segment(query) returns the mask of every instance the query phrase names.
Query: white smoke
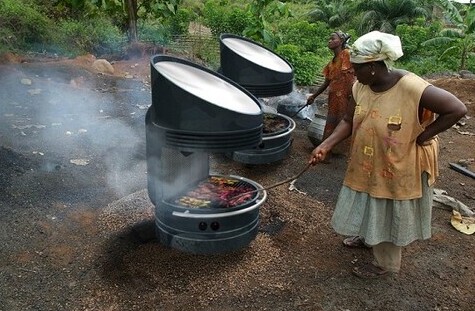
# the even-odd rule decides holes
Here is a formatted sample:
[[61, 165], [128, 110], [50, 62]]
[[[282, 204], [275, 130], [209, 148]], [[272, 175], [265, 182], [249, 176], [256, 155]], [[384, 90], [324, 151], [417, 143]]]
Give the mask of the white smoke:
[[[84, 71], [76, 76], [70, 77], [71, 69], [49, 65], [37, 66], [33, 64], [22, 72], [18, 66], [0, 79], [7, 102], [0, 106], [0, 113], [9, 125], [17, 139], [7, 142], [13, 147], [45, 158], [56, 157], [63, 159], [61, 165], [85, 165], [104, 166], [108, 186], [121, 196], [143, 188], [146, 183], [144, 116], [151, 99], [149, 90], [138, 82], [116, 79], [111, 77], [107, 78], [110, 83], [105, 84], [96, 82], [104, 80]], [[57, 170], [59, 164], [46, 162], [43, 169], [50, 171]], [[43, 68], [53, 68], [46, 72]]]

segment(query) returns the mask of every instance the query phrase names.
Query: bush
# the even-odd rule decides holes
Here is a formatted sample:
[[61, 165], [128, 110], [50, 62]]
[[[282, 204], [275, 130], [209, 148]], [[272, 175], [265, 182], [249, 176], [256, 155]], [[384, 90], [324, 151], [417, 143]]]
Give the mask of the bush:
[[434, 37], [438, 31], [438, 24], [432, 24], [434, 25], [429, 27], [419, 26], [413, 26], [405, 24], [401, 24], [396, 27], [396, 34], [401, 38], [401, 42], [403, 47], [404, 55], [401, 59], [408, 59], [413, 56], [417, 55], [421, 56], [425, 55], [429, 56], [435, 53], [431, 51], [427, 50], [427, 48], [421, 46], [421, 43], [430, 39]]
[[232, 5], [229, 1], [225, 1], [225, 3], [211, 0], [206, 2], [203, 9], [203, 24], [211, 29], [211, 31], [214, 36], [218, 36], [222, 33], [229, 33], [238, 35], [242, 35], [243, 31], [251, 22], [251, 16], [242, 8], [236, 5]]
[[180, 35], [188, 33], [189, 24], [193, 19], [193, 13], [186, 9], [179, 8], [175, 14], [167, 18], [165, 18], [163, 23], [165, 24], [172, 36], [173, 35]]
[[92, 53], [96, 55], [111, 54], [117, 54], [121, 53], [127, 41], [126, 36], [106, 18], [96, 17], [97, 18], [80, 21], [81, 20], [62, 20], [59, 25], [60, 30], [56, 38], [56, 42], [57, 52], [63, 54], [70, 56], [75, 56], [86, 53]]
[[[438, 23], [431, 23], [428, 27], [420, 23], [417, 25], [405, 25], [407, 24], [398, 25], [396, 29], [396, 33], [401, 39], [404, 53], [399, 62], [401, 67], [420, 75], [429, 75], [439, 73], [457, 72], [459, 65], [459, 55], [454, 51], [451, 56], [449, 52], [443, 59], [439, 57], [435, 47], [428, 48], [421, 45], [424, 42], [436, 36], [442, 26]], [[436, 49], [445, 50], [450, 46], [440, 46]]]
[[285, 45], [280, 45], [276, 48], [275, 52], [282, 57], [288, 61], [292, 66], [294, 70], [294, 77], [296, 85], [310, 85], [314, 84], [317, 76], [325, 65], [327, 61], [313, 53], [307, 51], [303, 51], [296, 45], [287, 44]]
[[302, 51], [310, 51], [315, 52], [324, 50], [327, 51], [327, 46], [328, 38], [331, 32], [325, 23], [310, 23], [306, 21], [298, 20], [289, 20], [279, 25], [283, 44], [291, 44], [299, 46]]
[[143, 41], [150, 42], [156, 44], [165, 45], [169, 43], [172, 39], [169, 29], [160, 22], [155, 19], [143, 20], [143, 19], [138, 21], [138, 36], [142, 42]]
[[401, 68], [405, 69], [421, 76], [429, 75], [439, 73], [457, 72], [458, 63], [456, 61], [452, 64], [440, 61], [437, 56], [429, 56], [431, 57], [423, 56], [414, 56], [409, 60], [403, 60], [396, 62], [395, 66]]
[[41, 13], [40, 9], [32, 4], [26, 4], [22, 1], [14, 0], [0, 0], [0, 37], [1, 42], [0, 49], [6, 51], [29, 50], [33, 49], [41, 51], [51, 42], [52, 35], [55, 31], [55, 27], [54, 23]]

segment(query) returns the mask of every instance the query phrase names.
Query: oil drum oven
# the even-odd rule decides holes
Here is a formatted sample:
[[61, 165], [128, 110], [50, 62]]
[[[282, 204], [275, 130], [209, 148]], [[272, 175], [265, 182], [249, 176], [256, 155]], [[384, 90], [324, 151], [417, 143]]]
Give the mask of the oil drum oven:
[[294, 81], [293, 68], [286, 60], [265, 47], [251, 40], [231, 34], [220, 34], [220, 63], [222, 74], [229, 78], [245, 88], [257, 97], [273, 97], [292, 93]]
[[[284, 59], [262, 45], [245, 38], [230, 34], [221, 34], [220, 39], [220, 60], [221, 70], [224, 75], [239, 84], [257, 97], [270, 97], [284, 95], [293, 91], [293, 70], [291, 65]], [[292, 141], [291, 134], [296, 125], [292, 119], [282, 114], [264, 113], [264, 127], [263, 142], [255, 148], [226, 153], [235, 161], [247, 164], [265, 164], [279, 161], [285, 158], [289, 153]]]
[[152, 104], [146, 114], [146, 140], [148, 191], [150, 199], [155, 206], [155, 220], [157, 235], [161, 243], [176, 249], [196, 254], [212, 254], [233, 251], [247, 246], [256, 237], [259, 220], [259, 208], [265, 201], [268, 194], [264, 191], [255, 191], [263, 188], [258, 183], [240, 176], [228, 175], [210, 174], [209, 153], [215, 152], [222, 153], [257, 147], [262, 141], [263, 114], [258, 101], [251, 93], [233, 81], [219, 74], [186, 60], [166, 55], [156, 55], [151, 58]]

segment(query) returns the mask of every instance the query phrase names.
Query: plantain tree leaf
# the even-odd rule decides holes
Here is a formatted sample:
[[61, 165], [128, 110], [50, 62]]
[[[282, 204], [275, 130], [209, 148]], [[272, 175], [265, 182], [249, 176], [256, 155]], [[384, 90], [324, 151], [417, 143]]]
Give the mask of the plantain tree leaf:
[[456, 40], [452, 39], [454, 38], [444, 37], [434, 37], [436, 38], [432, 38], [426, 41], [421, 43], [422, 46], [443, 46], [451, 43]]
[[458, 46], [452, 46], [448, 48], [440, 55], [439, 59], [440, 58], [442, 58], [449, 53], [453, 51], [457, 51], [461, 48]]
[[469, 10], [467, 11], [465, 19], [468, 26], [467, 28], [467, 32], [471, 34], [474, 34], [475, 32], [475, 6], [471, 6]]
[[451, 21], [456, 23], [457, 24], [462, 24], [463, 20], [462, 16], [458, 10], [452, 2], [453, 1], [445, 0], [434, 0], [434, 4], [438, 5], [439, 6], [446, 12], [445, 14], [449, 17]]
[[440, 31], [440, 35], [443, 36], [451, 38], [464, 38], [465, 36], [463, 29], [451, 28], [445, 28]]

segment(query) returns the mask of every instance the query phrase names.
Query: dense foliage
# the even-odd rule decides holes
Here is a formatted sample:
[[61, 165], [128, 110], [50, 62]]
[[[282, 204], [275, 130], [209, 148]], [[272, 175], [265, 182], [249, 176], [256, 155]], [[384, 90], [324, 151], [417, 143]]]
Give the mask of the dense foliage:
[[0, 2], [0, 51], [5, 50], [9, 50], [18, 51], [28, 49], [32, 46], [47, 45], [51, 42], [53, 23], [48, 17], [44, 15], [34, 3], [25, 4], [19, 1], [9, 0], [4, 0]]
[[273, 50], [291, 63], [295, 70], [296, 82], [302, 85], [312, 84], [332, 55], [327, 47], [328, 38], [331, 32], [340, 29], [352, 35], [352, 40], [369, 30], [381, 30], [399, 35], [403, 43], [405, 54], [399, 62], [399, 66], [422, 75], [441, 72], [452, 72], [464, 69], [475, 71], [475, 4], [464, 5], [447, 0], [291, 0], [284, 1], [272, 0], [205, 0], [61, 0], [51, 1], [31, 0], [0, 0], [0, 53], [8, 51], [17, 52], [54, 53], [69, 56], [92, 53], [97, 56], [114, 55], [120, 57], [127, 50], [127, 46], [137, 40], [159, 45], [174, 46], [176, 41], [184, 42], [183, 38], [192, 35], [189, 31], [191, 23], [206, 26], [210, 31], [188, 48], [194, 57], [211, 66], [219, 64], [218, 37], [221, 33], [232, 33], [249, 38]]

